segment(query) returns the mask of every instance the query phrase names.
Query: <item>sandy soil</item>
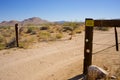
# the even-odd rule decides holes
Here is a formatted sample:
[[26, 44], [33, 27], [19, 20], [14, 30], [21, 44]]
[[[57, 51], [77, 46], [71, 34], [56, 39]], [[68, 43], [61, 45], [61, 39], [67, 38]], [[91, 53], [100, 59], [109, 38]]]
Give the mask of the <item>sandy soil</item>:
[[[82, 33], [77, 35], [72, 38], [74, 39], [70, 40], [64, 39], [64, 40], [52, 42], [45, 42], [34, 44], [32, 49], [17, 49], [17, 48], [5, 50], [1, 50], [0, 53], [0, 80], [67, 80], [73, 77], [82, 73], [83, 65], [84, 44], [84, 32]], [[109, 48], [108, 47], [115, 44], [114, 33], [113, 35], [114, 31], [112, 28], [110, 31], [104, 32], [98, 31], [94, 31], [93, 52], [93, 64], [100, 66], [100, 67], [107, 66], [112, 75], [114, 73], [120, 65], [119, 60], [120, 62], [120, 52], [116, 52], [115, 47]], [[120, 29], [118, 29], [119, 36], [120, 37]], [[100, 51], [104, 49], [107, 49], [103, 51]], [[120, 38], [119, 39], [120, 42]]]

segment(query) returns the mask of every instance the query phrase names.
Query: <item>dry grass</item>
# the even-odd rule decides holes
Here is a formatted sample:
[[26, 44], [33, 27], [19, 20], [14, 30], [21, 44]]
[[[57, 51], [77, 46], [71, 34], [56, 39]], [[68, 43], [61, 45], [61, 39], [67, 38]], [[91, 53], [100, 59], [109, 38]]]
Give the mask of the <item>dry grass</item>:
[[[71, 32], [71, 31], [75, 33], [71, 35], [73, 35], [80, 33], [82, 32], [80, 31], [83, 31], [79, 25], [78, 27], [78, 23], [69, 23], [68, 22], [65, 26], [60, 24], [43, 24], [38, 26], [32, 25], [28, 25], [24, 27], [21, 27], [19, 30], [19, 42], [20, 48], [28, 48], [32, 43], [37, 42], [49, 41], [53, 41], [61, 39], [67, 36], [69, 36], [69, 35]], [[15, 41], [15, 31], [14, 26], [3, 26], [5, 27], [0, 27], [0, 50], [7, 48], [5, 47], [9, 48], [14, 47], [16, 46]], [[67, 27], [66, 25], [72, 25], [74, 26], [69, 26]], [[77, 25], [77, 27], [75, 26], [74, 25]], [[67, 33], [68, 35], [66, 35]]]
[[117, 80], [120, 80], [120, 67], [119, 67], [116, 72], [116, 74]]
[[51, 34], [49, 32], [45, 31], [41, 31], [40, 33], [39, 31], [38, 38], [39, 36], [39, 41], [49, 41], [51, 37]]
[[109, 29], [109, 27], [95, 27], [95, 30], [106, 31], [110, 30]]
[[64, 36], [63, 35], [62, 33], [58, 33], [57, 35], [56, 33], [56, 39], [60, 39]]

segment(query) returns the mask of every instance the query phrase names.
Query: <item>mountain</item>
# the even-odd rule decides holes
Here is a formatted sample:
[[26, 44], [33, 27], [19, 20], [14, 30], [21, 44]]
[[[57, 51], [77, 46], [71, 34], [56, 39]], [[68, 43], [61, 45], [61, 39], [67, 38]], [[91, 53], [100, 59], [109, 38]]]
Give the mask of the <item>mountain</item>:
[[48, 23], [49, 21], [41, 19], [42, 18], [36, 17], [31, 17], [33, 18], [29, 18], [22, 21], [10, 20], [12, 21], [2, 21], [0, 24], [0, 26], [14, 26], [16, 23], [24, 25], [32, 24], [36, 25], [41, 24]]
[[12, 21], [2, 21], [0, 24], [0, 26], [13, 26], [17, 23], [21, 23], [20, 22], [15, 20], [10, 20]]
[[22, 25], [31, 24], [35, 24], [35, 25], [47, 23], [49, 22], [47, 21], [37, 17], [33, 17], [31, 18], [26, 19], [20, 23], [24, 24]]

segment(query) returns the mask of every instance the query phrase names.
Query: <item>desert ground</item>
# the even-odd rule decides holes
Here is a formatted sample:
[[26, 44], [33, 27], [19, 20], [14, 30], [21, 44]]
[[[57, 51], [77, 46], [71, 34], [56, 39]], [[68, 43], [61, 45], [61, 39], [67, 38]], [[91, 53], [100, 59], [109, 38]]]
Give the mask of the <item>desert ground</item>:
[[[33, 44], [32, 48], [28, 49], [23, 49], [15, 48], [3, 50], [0, 51], [0, 80], [66, 80], [71, 79], [76, 76], [82, 74], [83, 69], [84, 49], [84, 32], [83, 32], [80, 34], [74, 35], [73, 39], [72, 40], [68, 40], [67, 38], [52, 42], [45, 42], [34, 44]], [[113, 28], [108, 31], [94, 31], [93, 42], [93, 64], [101, 67], [102, 69], [105, 65], [107, 67], [111, 75], [115, 75], [117, 70], [120, 69], [120, 51], [117, 52], [115, 46], [115, 37], [114, 30]], [[118, 34], [119, 40], [118, 40], [120, 43], [120, 28], [118, 28]]]

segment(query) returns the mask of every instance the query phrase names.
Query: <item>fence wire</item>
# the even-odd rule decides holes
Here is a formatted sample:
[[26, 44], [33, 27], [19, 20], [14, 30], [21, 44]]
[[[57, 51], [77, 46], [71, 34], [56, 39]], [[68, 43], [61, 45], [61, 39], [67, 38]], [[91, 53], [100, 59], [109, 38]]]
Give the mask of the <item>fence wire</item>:
[[[94, 34], [95, 35], [97, 36], [97, 33], [98, 35], [99, 33], [98, 37], [99, 36], [101, 37], [99, 39], [95, 39], [93, 35], [93, 55], [94, 54], [96, 54], [107, 49], [111, 48], [116, 46], [115, 37], [115, 33], [113, 27], [112, 30], [111, 28], [109, 32], [109, 30], [107, 31], [96, 31], [95, 29]], [[120, 39], [120, 28], [117, 28], [118, 38], [118, 47], [120, 43], [120, 41], [119, 43]], [[101, 47], [104, 49], [100, 49], [97, 51], [94, 50], [95, 48], [95, 46], [99, 46], [99, 48]], [[107, 38], [106, 36], [107, 34], [108, 36]], [[105, 35], [105, 36], [101, 36], [103, 35]], [[111, 31], [112, 31], [112, 32], [111, 33]], [[109, 37], [111, 38], [108, 38]], [[106, 48], [103, 48], [104, 47]]]

